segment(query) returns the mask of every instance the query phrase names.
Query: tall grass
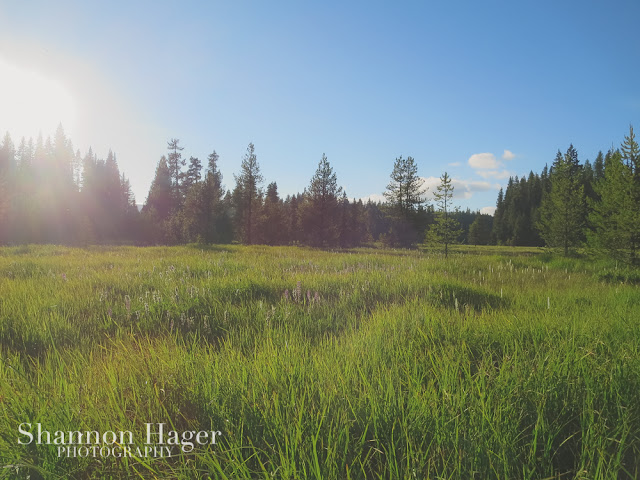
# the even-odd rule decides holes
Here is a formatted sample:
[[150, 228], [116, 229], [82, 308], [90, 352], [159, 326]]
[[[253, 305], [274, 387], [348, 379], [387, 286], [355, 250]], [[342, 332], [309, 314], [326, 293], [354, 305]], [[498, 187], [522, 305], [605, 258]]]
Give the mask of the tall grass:
[[[640, 478], [640, 292], [633, 282], [611, 276], [614, 266], [530, 255], [453, 255], [448, 259], [418, 252], [359, 250], [332, 253], [298, 248], [239, 247], [109, 248], [78, 249], [33, 246], [0, 250], [0, 478], [342, 478], [595, 478]], [[132, 431], [142, 447], [146, 423], [163, 423], [178, 431], [220, 430], [220, 442], [169, 458], [60, 458], [54, 445], [18, 445], [18, 424], [40, 423], [49, 430]]]

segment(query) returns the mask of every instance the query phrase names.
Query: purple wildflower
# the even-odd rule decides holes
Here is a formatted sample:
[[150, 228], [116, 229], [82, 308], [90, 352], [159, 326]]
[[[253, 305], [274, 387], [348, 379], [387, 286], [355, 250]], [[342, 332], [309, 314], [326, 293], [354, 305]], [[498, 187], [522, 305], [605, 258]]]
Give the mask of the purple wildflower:
[[287, 301], [289, 300], [289, 293], [288, 289], [285, 289], [284, 296], [284, 300]]
[[311, 303], [311, 291], [309, 290], [307, 290], [306, 295], [308, 303]]

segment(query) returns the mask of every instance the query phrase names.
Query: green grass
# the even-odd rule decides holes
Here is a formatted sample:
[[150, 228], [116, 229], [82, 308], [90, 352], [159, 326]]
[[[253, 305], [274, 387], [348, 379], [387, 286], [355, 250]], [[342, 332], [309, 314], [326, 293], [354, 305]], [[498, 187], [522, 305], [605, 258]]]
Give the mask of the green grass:
[[[27, 246], [0, 250], [0, 478], [342, 478], [346, 479], [429, 478], [558, 478], [611, 479], [640, 477], [640, 294], [635, 271], [619, 270], [608, 262], [557, 258], [534, 249], [467, 247], [444, 259], [441, 255], [414, 251], [361, 249], [336, 253], [290, 247], [201, 246], [144, 248], [129, 247], [76, 249], [53, 246]], [[59, 458], [55, 445], [18, 445], [20, 423], [40, 423], [48, 430], [133, 431], [137, 445], [143, 447], [145, 423], [163, 423], [178, 431], [220, 430], [218, 443], [168, 458]]]

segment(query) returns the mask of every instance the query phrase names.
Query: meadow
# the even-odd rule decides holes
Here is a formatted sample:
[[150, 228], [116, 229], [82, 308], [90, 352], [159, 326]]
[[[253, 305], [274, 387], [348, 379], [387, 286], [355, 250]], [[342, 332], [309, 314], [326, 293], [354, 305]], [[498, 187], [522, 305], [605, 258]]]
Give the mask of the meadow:
[[[537, 249], [464, 247], [445, 258], [436, 252], [365, 249], [331, 252], [295, 247], [192, 246], [174, 247], [92, 247], [28, 246], [0, 249], [0, 478], [93, 478], [434, 479], [543, 478], [607, 479], [640, 478], [640, 274], [604, 260], [559, 258]], [[135, 447], [145, 448], [145, 424], [163, 423], [174, 431], [220, 431], [216, 442], [168, 457], [59, 457], [57, 444], [20, 444], [19, 425], [39, 423], [49, 431], [132, 431]]]

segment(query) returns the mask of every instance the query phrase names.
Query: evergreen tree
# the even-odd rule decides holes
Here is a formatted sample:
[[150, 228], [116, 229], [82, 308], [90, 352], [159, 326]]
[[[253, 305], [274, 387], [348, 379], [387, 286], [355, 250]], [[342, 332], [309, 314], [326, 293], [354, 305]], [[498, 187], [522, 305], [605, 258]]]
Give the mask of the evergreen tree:
[[206, 241], [206, 225], [205, 220], [207, 213], [207, 208], [204, 195], [205, 191], [204, 185], [200, 183], [195, 183], [189, 187], [187, 191], [181, 215], [182, 223], [182, 236], [186, 242], [196, 242], [201, 243]]
[[590, 235], [591, 243], [597, 248], [608, 251], [612, 256], [629, 261], [633, 264], [638, 264], [637, 251], [640, 241], [640, 149], [634, 135], [633, 129], [631, 125], [629, 135], [625, 136], [621, 149], [614, 152], [610, 151], [605, 158], [604, 176], [595, 186], [595, 191], [599, 200], [589, 202], [591, 209], [589, 219], [594, 231]]
[[278, 195], [277, 186], [276, 182], [272, 182], [267, 187], [260, 224], [260, 232], [262, 243], [269, 245], [279, 245], [285, 243], [285, 223], [284, 206], [282, 201]]
[[373, 242], [381, 241], [390, 229], [390, 218], [385, 213], [381, 204], [373, 202], [369, 199], [364, 207], [365, 224], [367, 229], [367, 234]]
[[395, 159], [393, 171], [390, 175], [391, 179], [384, 194], [389, 204], [389, 212], [392, 219], [392, 231], [391, 235], [392, 243], [398, 242], [403, 246], [410, 246], [417, 241], [419, 232], [417, 212], [424, 202], [423, 197], [427, 190], [423, 188], [424, 180], [417, 175], [417, 165], [411, 155], [405, 159], [401, 156]]
[[559, 151], [550, 174], [551, 191], [543, 195], [540, 211], [540, 220], [537, 226], [540, 231], [542, 237], [548, 246], [563, 248], [565, 257], [569, 254], [569, 248], [579, 245], [582, 240], [586, 213], [584, 193], [584, 187], [581, 183], [575, 161], [575, 149], [571, 146], [566, 155], [562, 156]]
[[155, 243], [162, 242], [166, 239], [164, 230], [166, 221], [169, 217], [173, 203], [172, 175], [168, 166], [166, 157], [163, 155], [158, 163], [153, 181], [151, 185], [147, 199], [141, 212], [146, 220], [146, 240]]
[[630, 200], [629, 201], [628, 222], [630, 238], [630, 256], [631, 262], [633, 265], [640, 263], [637, 257], [637, 250], [640, 245], [640, 147], [636, 141], [632, 124], [629, 127], [629, 135], [625, 135], [621, 150], [622, 156], [631, 174], [630, 185], [628, 188]]
[[578, 153], [572, 143], [565, 154], [565, 162], [568, 163], [571, 176], [576, 177], [581, 169], [582, 167], [579, 161]]
[[191, 156], [187, 172], [183, 176], [183, 182], [181, 188], [185, 195], [184, 204], [179, 215], [182, 222], [182, 235], [187, 242], [202, 242], [206, 241], [206, 210], [205, 187], [200, 183], [202, 166], [198, 158]]
[[473, 212], [468, 208], [464, 210], [457, 210], [452, 212], [452, 216], [458, 223], [460, 227], [461, 233], [458, 239], [459, 242], [463, 244], [469, 244], [468, 236], [470, 227], [473, 223], [478, 215], [478, 212]]
[[489, 245], [491, 242], [493, 219], [492, 215], [482, 214], [478, 214], [469, 228], [468, 239], [468, 245]]
[[621, 153], [617, 152], [607, 158], [604, 171], [604, 177], [594, 186], [600, 200], [590, 202], [589, 222], [593, 227], [593, 231], [589, 236], [591, 245], [598, 249], [608, 251], [612, 256], [622, 259], [631, 244], [631, 229], [629, 212], [631, 211], [631, 173], [629, 167], [624, 162]]
[[224, 202], [225, 191], [222, 182], [222, 175], [218, 167], [219, 157], [215, 150], [208, 156], [208, 161], [207, 168], [202, 186], [202, 191], [203, 215], [200, 221], [205, 242], [211, 243], [227, 243], [231, 241], [233, 236], [232, 234], [228, 210]]
[[456, 242], [461, 233], [461, 229], [459, 223], [453, 218], [452, 213], [453, 208], [452, 201], [454, 188], [451, 182], [451, 179], [446, 172], [440, 177], [440, 183], [433, 194], [437, 208], [435, 222], [430, 227], [427, 233], [426, 240], [429, 245], [438, 244], [444, 246], [445, 258], [448, 258], [448, 246]]
[[97, 220], [102, 232], [102, 241], [106, 240], [112, 242], [122, 235], [122, 228], [127, 207], [127, 199], [123, 190], [115, 153], [109, 150], [106, 161], [104, 163], [103, 173], [100, 177], [101, 183], [101, 198], [99, 199], [101, 206], [101, 218]]
[[295, 195], [287, 196], [284, 203], [285, 225], [285, 230], [287, 233], [287, 243], [295, 245], [302, 243], [304, 240], [301, 217], [302, 215], [302, 206], [304, 202], [302, 195], [297, 194]]
[[185, 149], [179, 145], [180, 140], [174, 138], [167, 142], [167, 148], [169, 152], [166, 162], [169, 170], [171, 180], [173, 204], [171, 206], [171, 210], [178, 210], [182, 203], [183, 195], [181, 191], [182, 171], [182, 167], [186, 165], [186, 160], [182, 158], [181, 152]]
[[499, 245], [505, 244], [507, 236], [506, 233], [506, 228], [504, 216], [505, 216], [505, 212], [504, 193], [502, 187], [499, 191], [494, 214], [492, 232], [492, 243]]
[[261, 193], [258, 186], [263, 182], [263, 177], [260, 172], [254, 145], [251, 142], [248, 146], [247, 151], [242, 161], [240, 174], [235, 176], [236, 184], [234, 191], [235, 220], [241, 240], [246, 244], [250, 244], [254, 243], [254, 232], [261, 205]]
[[186, 173], [184, 177], [184, 190], [186, 195], [192, 186], [198, 184], [202, 177], [201, 170], [202, 172], [202, 163], [198, 158], [191, 156], [189, 161], [189, 165]]
[[602, 152], [603, 151], [599, 151], [593, 166], [594, 174], [594, 182], [597, 182], [604, 177], [604, 156]]
[[15, 191], [14, 187], [16, 166], [15, 159], [15, 150], [14, 145], [9, 133], [7, 132], [0, 146], [0, 244], [8, 242], [11, 238], [13, 208]]
[[345, 248], [350, 247], [353, 235], [351, 221], [350, 203], [346, 193], [343, 189], [342, 195], [338, 202], [339, 215], [338, 240], [340, 247]]
[[640, 148], [637, 143], [632, 125], [629, 126], [629, 135], [626, 135], [621, 146], [621, 153], [627, 167], [630, 168], [634, 176], [640, 177]]
[[336, 217], [339, 196], [342, 190], [337, 184], [337, 177], [324, 153], [316, 171], [305, 194], [305, 202], [302, 214], [303, 227], [309, 244], [314, 246], [325, 247], [335, 246], [338, 241], [338, 228]]

